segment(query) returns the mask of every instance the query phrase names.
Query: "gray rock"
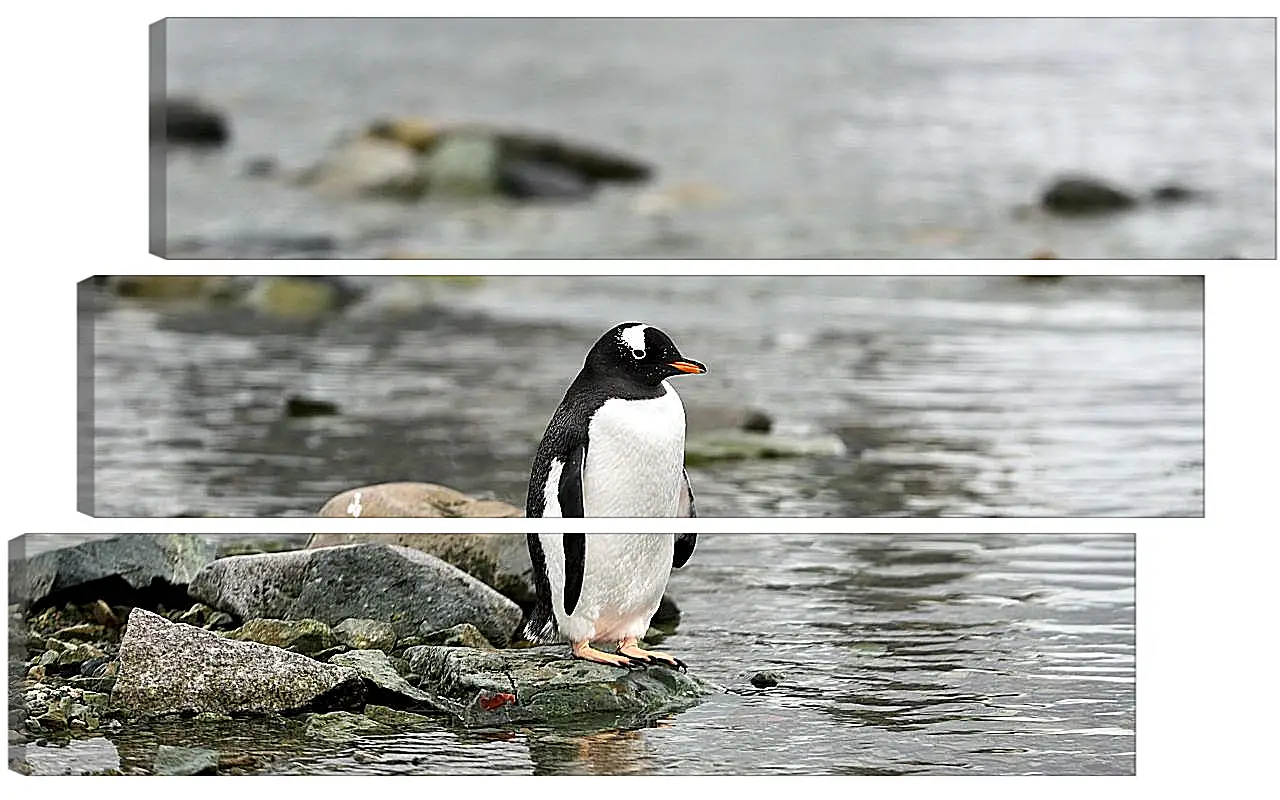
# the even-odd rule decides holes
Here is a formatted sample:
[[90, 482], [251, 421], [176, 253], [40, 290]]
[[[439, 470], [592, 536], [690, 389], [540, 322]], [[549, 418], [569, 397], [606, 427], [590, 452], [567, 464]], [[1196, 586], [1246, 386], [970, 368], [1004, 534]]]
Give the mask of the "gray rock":
[[753, 687], [764, 689], [778, 686], [784, 678], [782, 674], [777, 672], [767, 671], [754, 674], [750, 680]]
[[218, 766], [218, 752], [209, 749], [159, 745], [152, 768], [155, 775], [204, 775], [216, 773]]
[[304, 172], [299, 178], [299, 182], [325, 196], [346, 197], [363, 196], [410, 200], [419, 198], [426, 189], [426, 179], [419, 161], [412, 152], [393, 142], [363, 136], [346, 138], [335, 145], [322, 161]]
[[847, 447], [839, 436], [824, 433], [805, 436], [792, 436], [756, 433], [744, 431], [723, 430], [703, 435], [691, 437], [686, 441], [686, 466], [701, 466], [722, 461], [754, 459], [773, 459], [807, 457], [841, 457], [847, 454]]
[[433, 695], [413, 687], [397, 672], [388, 656], [380, 650], [354, 650], [331, 657], [329, 663], [354, 670], [366, 680], [367, 698], [373, 701], [403, 706], [443, 710]]
[[225, 634], [227, 638], [242, 641], [253, 641], [312, 656], [334, 646], [335, 640], [332, 632], [327, 625], [314, 619], [288, 620], [276, 619], [255, 619], [247, 621], [242, 627]]
[[773, 422], [771, 415], [760, 409], [741, 406], [725, 406], [706, 403], [699, 403], [688, 406], [686, 410], [686, 428], [687, 436], [694, 437], [727, 430], [766, 434], [772, 430]]
[[446, 629], [424, 633], [421, 637], [423, 644], [453, 647], [470, 647], [480, 649], [490, 650], [495, 649], [475, 627], [466, 623]]
[[436, 720], [431, 717], [403, 711], [385, 706], [373, 704], [368, 704], [364, 710], [364, 716], [382, 724], [398, 728], [409, 727], [419, 727], [438, 724]]
[[1064, 176], [1054, 181], [1042, 194], [1040, 200], [1041, 207], [1050, 212], [1061, 215], [1098, 214], [1128, 209], [1138, 202], [1133, 195], [1100, 179], [1088, 176]]
[[376, 619], [393, 625], [400, 636], [412, 634], [425, 624], [437, 629], [471, 621], [492, 643], [506, 645], [522, 619], [521, 609], [499, 593], [440, 559], [410, 548], [379, 544], [359, 544], [345, 546], [226, 558], [211, 563], [195, 577], [188, 590], [193, 597], [244, 618], [315, 619], [333, 625], [349, 618]]
[[118, 677], [112, 691], [112, 705], [130, 716], [154, 716], [177, 713], [262, 714], [345, 707], [362, 703], [365, 685], [357, 672], [256, 642], [230, 640], [193, 626], [171, 623], [157, 615], [136, 607], [130, 614], [120, 648]]
[[[525, 534], [478, 533], [474, 534], [315, 534], [307, 547], [325, 547], [364, 542], [373, 542], [405, 546], [427, 553], [445, 561], [500, 592], [519, 604], [531, 604], [535, 598], [531, 564]], [[506, 507], [513, 513], [493, 514], [473, 514], [477, 516], [520, 516], [518, 508]], [[411, 486], [415, 484], [394, 484], [390, 486]], [[491, 504], [498, 501], [476, 501]], [[364, 513], [361, 516], [379, 516]]]
[[305, 733], [309, 737], [341, 742], [354, 740], [370, 734], [391, 733], [393, 729], [361, 714], [340, 711], [321, 714], [313, 714], [308, 717]]
[[469, 727], [556, 721], [566, 721], [610, 727], [635, 725], [696, 704], [712, 690], [708, 684], [692, 676], [662, 667], [629, 670], [573, 659], [564, 646], [495, 651], [420, 645], [405, 652], [413, 671], [421, 676], [421, 687], [456, 706], [455, 717]]
[[154, 581], [162, 581], [175, 586], [185, 586], [214, 556], [214, 545], [195, 535], [171, 534], [122, 534], [106, 539], [95, 539], [75, 546], [42, 552], [18, 562], [16, 571], [11, 560], [9, 602], [30, 605], [39, 603], [55, 593], [71, 590], [89, 583], [118, 578], [134, 590], [150, 589]]
[[230, 133], [226, 113], [195, 97], [169, 97], [152, 101], [150, 109], [150, 138], [152, 142], [166, 142], [170, 144], [209, 146], [220, 146], [228, 140]]
[[388, 653], [394, 648], [397, 638], [395, 628], [391, 625], [377, 620], [350, 618], [343, 621], [333, 628], [334, 637], [340, 642], [355, 650], [380, 650]]
[[[502, 501], [479, 499], [445, 486], [419, 482], [396, 482], [359, 487], [345, 491], [325, 502], [317, 516], [342, 518], [365, 517], [418, 518], [467, 518], [516, 517], [523, 516], [523, 510]], [[346, 543], [334, 541], [330, 544]]]

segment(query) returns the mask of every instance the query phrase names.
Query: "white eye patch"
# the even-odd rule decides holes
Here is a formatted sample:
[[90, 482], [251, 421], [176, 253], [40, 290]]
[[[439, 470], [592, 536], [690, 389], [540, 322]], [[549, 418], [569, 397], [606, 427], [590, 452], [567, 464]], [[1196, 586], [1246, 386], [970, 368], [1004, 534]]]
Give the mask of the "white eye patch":
[[648, 326], [639, 324], [622, 329], [619, 333], [621, 339], [625, 346], [631, 350], [633, 354], [638, 351], [642, 354], [636, 358], [642, 358], [646, 348], [645, 333]]

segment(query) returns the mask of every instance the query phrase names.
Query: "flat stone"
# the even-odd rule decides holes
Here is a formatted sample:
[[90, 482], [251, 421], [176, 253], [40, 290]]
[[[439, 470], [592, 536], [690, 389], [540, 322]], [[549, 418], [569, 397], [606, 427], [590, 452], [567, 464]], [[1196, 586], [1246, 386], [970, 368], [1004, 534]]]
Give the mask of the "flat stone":
[[743, 431], [721, 431], [690, 438], [686, 443], [686, 465], [699, 466], [724, 461], [755, 459], [774, 459], [808, 457], [841, 457], [847, 454], [848, 448], [840, 437], [834, 434], [821, 434], [809, 436], [791, 436], [755, 433]]
[[225, 634], [227, 638], [242, 641], [253, 641], [312, 656], [334, 646], [334, 636], [329, 627], [323, 623], [313, 619], [290, 620], [274, 619], [255, 619], [247, 621], [242, 627]]
[[495, 649], [474, 626], [468, 623], [464, 623], [447, 629], [423, 633], [421, 637], [423, 644], [453, 647], [470, 647], [480, 649], [490, 650]]
[[436, 710], [443, 710], [434, 696], [409, 684], [396, 670], [387, 654], [379, 650], [353, 650], [332, 657], [328, 663], [354, 670], [365, 679], [368, 698], [376, 702]]
[[[34, 605], [54, 594], [116, 578], [135, 591], [151, 588], [154, 581], [163, 581], [175, 586], [186, 585], [197, 572], [214, 558], [214, 546], [198, 536], [179, 534], [123, 534], [106, 539], [94, 539], [74, 546], [43, 552], [11, 564], [8, 602]], [[101, 585], [104, 591], [111, 585], [105, 583]], [[99, 608], [98, 614], [107, 618]]]
[[388, 653], [394, 648], [397, 638], [394, 626], [377, 620], [349, 618], [334, 626], [333, 631], [335, 639], [355, 650], [380, 650]]
[[112, 691], [112, 706], [131, 716], [154, 716], [179, 713], [264, 714], [347, 707], [364, 702], [364, 681], [355, 671], [317, 661], [286, 650], [254, 642], [231, 640], [193, 626], [172, 623], [144, 609], [135, 608], [129, 617], [120, 647], [119, 675]]
[[436, 724], [436, 720], [430, 717], [375, 704], [368, 704], [364, 711], [365, 716], [379, 723], [397, 728], [406, 727], [417, 727]]
[[308, 737], [324, 739], [330, 741], [351, 741], [371, 734], [392, 733], [393, 729], [362, 714], [340, 711], [313, 714], [308, 717], [305, 733]]
[[514, 650], [484, 651], [468, 648], [421, 646], [405, 651], [411, 670], [421, 676], [420, 687], [454, 706], [454, 717], [468, 727], [555, 721], [597, 725], [602, 728], [636, 725], [693, 706], [712, 690], [709, 685], [695, 677], [664, 667], [628, 670], [571, 658], [566, 647], [552, 646]]
[[408, 548], [382, 544], [360, 544], [225, 558], [208, 565], [193, 580], [188, 590], [193, 597], [243, 618], [316, 619], [332, 626], [350, 618], [375, 619], [392, 625], [399, 636], [412, 634], [425, 624], [437, 630], [470, 621], [494, 644], [506, 645], [524, 617], [519, 606], [486, 585], [436, 557]]
[[157, 775], [204, 775], [217, 773], [218, 765], [218, 752], [209, 749], [159, 745], [152, 770]]

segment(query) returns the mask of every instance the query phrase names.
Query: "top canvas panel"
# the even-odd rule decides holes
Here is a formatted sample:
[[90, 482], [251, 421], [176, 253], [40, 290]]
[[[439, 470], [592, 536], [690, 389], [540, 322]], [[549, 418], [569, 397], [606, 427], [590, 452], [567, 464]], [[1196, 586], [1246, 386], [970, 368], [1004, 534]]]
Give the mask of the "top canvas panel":
[[1135, 259], [1276, 258], [1274, 19], [232, 19], [165, 19], [151, 29], [152, 253], [172, 258], [1079, 258]]

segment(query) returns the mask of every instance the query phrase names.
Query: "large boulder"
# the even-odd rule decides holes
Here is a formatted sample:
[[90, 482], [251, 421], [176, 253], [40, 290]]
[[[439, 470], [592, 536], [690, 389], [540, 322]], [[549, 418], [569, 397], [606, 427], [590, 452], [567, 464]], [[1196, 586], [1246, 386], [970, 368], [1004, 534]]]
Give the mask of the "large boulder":
[[307, 546], [311, 548], [335, 546], [363, 542], [376, 542], [409, 547], [432, 555], [445, 561], [497, 590], [520, 605], [531, 604], [536, 597], [532, 579], [532, 568], [525, 534], [511, 533], [504, 534], [481, 533], [477, 534], [314, 534]]
[[357, 706], [364, 701], [364, 682], [357, 671], [328, 664], [275, 647], [254, 642], [231, 640], [189, 625], [168, 622], [165, 618], [137, 607], [130, 614], [120, 648], [119, 674], [111, 695], [112, 705], [128, 716], [156, 716], [179, 713], [266, 714]]
[[521, 608], [500, 593], [438, 558], [406, 547], [371, 543], [224, 558], [211, 563], [194, 578], [188, 590], [193, 597], [242, 618], [315, 619], [332, 626], [349, 618], [372, 619], [392, 624], [400, 637], [418, 633], [420, 629], [437, 630], [465, 622], [473, 623], [491, 641], [502, 646], [508, 643], [522, 619]]
[[183, 587], [206, 565], [215, 559], [215, 546], [199, 536], [184, 534], [121, 534], [108, 538], [90, 540], [74, 546], [46, 551], [11, 564], [8, 602], [34, 607], [55, 594], [71, 595], [83, 588], [108, 601], [124, 601], [132, 598], [110, 596], [154, 589], [160, 583], [167, 588]]
[[572, 658], [565, 646], [493, 651], [437, 646], [416, 646], [404, 652], [412, 671], [420, 676], [420, 686], [454, 708], [454, 717], [471, 727], [499, 724], [521, 724], [550, 721], [607, 727], [636, 725], [693, 706], [712, 691], [711, 686], [695, 677], [663, 667], [629, 670]]
[[502, 501], [477, 499], [456, 490], [440, 485], [412, 482], [398, 482], [359, 487], [345, 491], [327, 501], [320, 510], [318, 516], [350, 518], [361, 517], [427, 518], [518, 517], [523, 515], [523, 510]]

